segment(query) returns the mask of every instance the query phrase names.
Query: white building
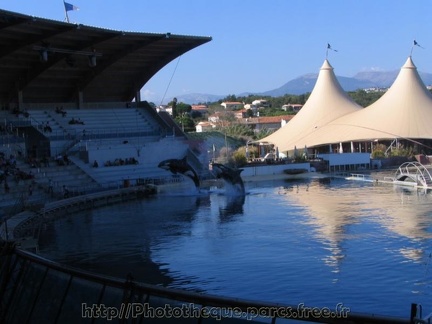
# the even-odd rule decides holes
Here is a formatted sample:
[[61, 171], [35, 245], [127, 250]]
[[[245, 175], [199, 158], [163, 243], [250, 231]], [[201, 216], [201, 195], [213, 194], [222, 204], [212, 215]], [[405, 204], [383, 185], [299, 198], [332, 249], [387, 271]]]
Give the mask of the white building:
[[194, 127], [196, 128], [196, 132], [203, 132], [212, 131], [216, 126], [216, 125], [210, 122], [200, 122]]
[[224, 102], [220, 105], [222, 106], [227, 110], [233, 110], [242, 109], [244, 105], [242, 102]]

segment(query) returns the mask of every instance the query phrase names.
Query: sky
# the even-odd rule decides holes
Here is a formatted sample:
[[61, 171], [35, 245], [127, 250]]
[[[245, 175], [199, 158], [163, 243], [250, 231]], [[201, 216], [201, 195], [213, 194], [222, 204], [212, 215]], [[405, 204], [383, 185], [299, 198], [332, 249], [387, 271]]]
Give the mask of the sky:
[[[174, 97], [195, 93], [219, 95], [240, 94], [246, 92], [262, 92], [279, 88], [287, 82], [308, 73], [318, 73], [326, 57], [328, 43], [334, 51], [328, 51], [328, 58], [337, 76], [353, 77], [358, 72], [374, 70], [393, 71], [401, 68], [413, 49], [412, 58], [419, 71], [432, 73], [432, 38], [429, 33], [432, 28], [432, 0], [217, 0], [213, 1], [207, 0], [66, 0], [80, 10], [68, 11], [70, 22], [122, 31], [162, 33], [197, 36], [212, 36], [211, 41], [187, 52], [164, 67], [141, 89], [142, 99], [159, 104], [168, 102]], [[0, 0], [0, 8], [6, 10], [54, 20], [65, 21], [63, 0]], [[414, 39], [420, 45], [413, 48]]]

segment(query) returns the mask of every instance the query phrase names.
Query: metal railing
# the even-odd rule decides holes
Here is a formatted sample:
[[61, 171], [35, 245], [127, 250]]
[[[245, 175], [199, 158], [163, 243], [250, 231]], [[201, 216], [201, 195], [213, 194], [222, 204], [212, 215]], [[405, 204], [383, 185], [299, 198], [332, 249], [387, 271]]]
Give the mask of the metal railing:
[[396, 180], [400, 179], [409, 178], [417, 184], [417, 185], [427, 187], [432, 184], [432, 177], [429, 171], [425, 166], [418, 162], [406, 162], [401, 165], [395, 173], [394, 177]]
[[7, 323], [78, 323], [86, 319], [93, 321], [100, 319], [105, 320], [118, 320], [125, 323], [139, 323], [160, 318], [175, 321], [182, 319], [192, 323], [211, 322], [265, 322], [277, 323], [288, 322], [292, 320], [321, 323], [395, 323], [430, 323], [430, 316], [423, 319], [415, 317], [421, 314], [421, 306], [412, 303], [410, 319], [365, 314], [353, 313], [347, 308], [342, 306], [338, 309], [310, 307], [303, 304], [289, 305], [228, 298], [192, 292], [135, 282], [130, 274], [125, 280], [99, 275], [56, 263], [29, 252], [16, 249], [9, 243], [4, 243], [0, 252], [0, 322]]

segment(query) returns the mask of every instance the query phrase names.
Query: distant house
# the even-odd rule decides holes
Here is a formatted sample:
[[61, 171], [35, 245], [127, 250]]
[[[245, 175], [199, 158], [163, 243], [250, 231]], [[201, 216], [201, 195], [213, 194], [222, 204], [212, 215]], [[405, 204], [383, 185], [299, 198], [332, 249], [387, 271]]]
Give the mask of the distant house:
[[200, 122], [194, 127], [196, 128], [196, 132], [204, 132], [211, 131], [217, 126], [213, 123], [209, 122]]
[[252, 102], [252, 105], [259, 108], [265, 108], [270, 107], [270, 105], [267, 100], [263, 99], [257, 99]]
[[219, 112], [215, 112], [215, 113], [209, 116], [208, 117], [208, 121], [214, 123], [218, 123], [220, 121], [221, 117], [221, 113]]
[[282, 110], [287, 111], [297, 112], [301, 110], [300, 109], [304, 106], [300, 104], [287, 104], [282, 106]]
[[235, 119], [235, 116], [233, 111], [218, 111], [213, 114], [209, 116], [208, 116], [207, 120], [210, 122], [215, 123], [221, 123], [225, 124], [230, 122], [228, 121]]
[[208, 109], [207, 105], [191, 105], [193, 111], [197, 111], [202, 113], [203, 114], [204, 114], [208, 113]]
[[242, 102], [224, 102], [220, 105], [222, 106], [227, 110], [237, 110], [243, 108], [243, 106], [244, 106]]
[[235, 118], [238, 119], [247, 118], [248, 116], [248, 109], [241, 109], [243, 110], [236, 111], [234, 114]]
[[246, 110], [251, 110], [253, 114], [253, 115], [257, 115], [256, 114], [258, 110], [258, 107], [252, 104], [245, 104], [244, 107]]

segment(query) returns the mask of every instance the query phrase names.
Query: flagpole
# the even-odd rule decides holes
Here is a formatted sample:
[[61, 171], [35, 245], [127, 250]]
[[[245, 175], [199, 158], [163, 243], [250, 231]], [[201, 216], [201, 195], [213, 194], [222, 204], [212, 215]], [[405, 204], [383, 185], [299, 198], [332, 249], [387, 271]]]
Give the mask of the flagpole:
[[66, 5], [64, 0], [63, 0], [65, 13], [65, 16], [67, 23], [70, 23], [67, 9], [66, 10]]

